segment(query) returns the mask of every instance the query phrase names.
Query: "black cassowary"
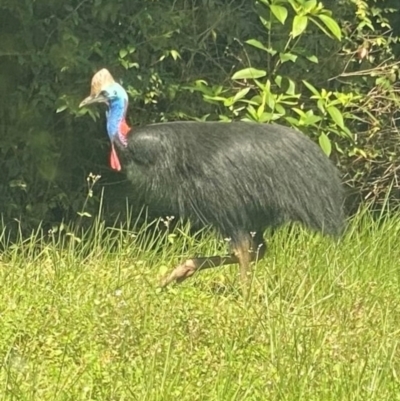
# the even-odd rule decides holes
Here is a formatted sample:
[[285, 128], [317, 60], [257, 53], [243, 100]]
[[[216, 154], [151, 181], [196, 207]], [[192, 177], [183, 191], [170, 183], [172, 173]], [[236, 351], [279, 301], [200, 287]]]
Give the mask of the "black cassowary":
[[228, 264], [239, 263], [242, 281], [247, 281], [250, 263], [264, 256], [266, 247], [262, 234], [267, 227], [275, 227], [289, 221], [297, 222], [328, 235], [340, 235], [344, 221], [343, 205], [344, 201], [343, 191], [337, 170], [317, 145], [304, 135], [284, 126], [243, 122], [176, 122], [155, 124], [131, 129], [126, 122], [128, 96], [122, 86], [115, 82], [108, 70], [102, 69], [93, 76], [90, 96], [81, 102], [80, 107], [99, 102], [107, 103], [107, 130], [111, 143], [111, 168], [121, 171], [122, 165], [135, 189], [145, 195], [147, 204], [160, 203], [172, 213], [201, 225], [210, 225], [217, 229], [223, 236], [231, 239], [232, 254], [228, 256], [201, 257], [187, 260], [164, 279], [162, 285], [167, 285], [173, 281], [180, 282], [202, 269]]

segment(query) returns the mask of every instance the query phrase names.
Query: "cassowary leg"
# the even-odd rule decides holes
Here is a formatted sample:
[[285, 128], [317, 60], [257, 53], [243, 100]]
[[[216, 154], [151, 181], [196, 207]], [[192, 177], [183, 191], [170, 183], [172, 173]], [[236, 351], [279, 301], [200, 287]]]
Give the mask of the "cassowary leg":
[[161, 286], [164, 287], [175, 281], [179, 283], [190, 277], [195, 273], [200, 270], [238, 263], [240, 266], [241, 278], [243, 282], [247, 282], [250, 270], [250, 263], [259, 260], [264, 256], [266, 249], [266, 245], [261, 234], [247, 237], [240, 241], [236, 242], [233, 248], [233, 254], [226, 256], [217, 256], [193, 258], [187, 260], [178, 266], [162, 281]]
[[239, 263], [238, 258], [234, 255], [230, 255], [222, 257], [220, 256], [203, 257], [188, 259], [183, 263], [176, 267], [169, 276], [164, 279], [161, 284], [161, 287], [165, 287], [175, 280], [178, 284], [190, 277], [196, 272], [203, 269], [212, 268], [224, 265]]
[[255, 262], [263, 258], [266, 252], [266, 244], [263, 238], [262, 234], [256, 234], [249, 236], [244, 236], [234, 243], [233, 247], [234, 253], [238, 260], [240, 271], [241, 280], [244, 294], [246, 295], [248, 290], [251, 273], [251, 262]]

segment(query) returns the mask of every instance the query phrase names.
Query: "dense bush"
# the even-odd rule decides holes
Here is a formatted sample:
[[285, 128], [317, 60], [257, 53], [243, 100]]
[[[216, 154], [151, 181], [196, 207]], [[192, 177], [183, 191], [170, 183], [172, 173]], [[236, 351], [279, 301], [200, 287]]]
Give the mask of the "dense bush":
[[[400, 7], [395, 0], [342, 0], [321, 4], [313, 0], [262, 0], [255, 2], [248, 0], [117, 0], [110, 2], [99, 0], [68, 1], [44, 0], [19, 2], [4, 0], [0, 6], [0, 170], [0, 210], [6, 222], [18, 220], [28, 229], [44, 219], [46, 226], [64, 219], [75, 219], [83, 208], [96, 210], [99, 196], [104, 192], [106, 215], [111, 219], [125, 208], [125, 194], [135, 201], [135, 193], [122, 176], [109, 171], [107, 162], [108, 146], [100, 110], [78, 110], [79, 101], [88, 93], [91, 73], [106, 65], [127, 87], [131, 98], [130, 117], [132, 124], [179, 119], [231, 119], [248, 118], [266, 122], [273, 120], [306, 130], [339, 165], [358, 202], [366, 198], [378, 205], [388, 198], [397, 201], [398, 117], [398, 33]], [[94, 196], [85, 204], [89, 172], [102, 176], [94, 188]]]

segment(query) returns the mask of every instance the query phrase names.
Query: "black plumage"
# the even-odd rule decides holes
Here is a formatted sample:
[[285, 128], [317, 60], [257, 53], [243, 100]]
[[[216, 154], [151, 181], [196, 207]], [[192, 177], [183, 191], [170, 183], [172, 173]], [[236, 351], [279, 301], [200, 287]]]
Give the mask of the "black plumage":
[[[339, 235], [343, 227], [343, 191], [338, 171], [317, 145], [301, 133], [280, 125], [243, 122], [177, 122], [154, 124], [130, 130], [125, 121], [127, 101], [121, 103], [120, 86], [113, 81], [107, 70], [102, 70], [93, 77], [91, 95], [81, 105], [102, 101], [108, 104], [108, 132], [118, 160], [114, 165], [119, 165], [119, 159], [136, 192], [141, 193], [150, 205], [156, 203], [173, 215], [186, 218], [198, 225], [211, 225], [224, 236], [231, 239], [233, 254], [226, 257], [198, 258], [189, 260], [177, 267], [165, 281], [182, 280], [200, 269], [228, 263], [240, 263], [243, 280], [247, 275], [249, 263], [265, 253], [263, 233], [267, 227], [276, 227], [286, 222], [297, 222], [325, 234]], [[110, 114], [117, 115], [123, 104], [123, 114], [114, 125], [118, 127], [116, 134], [110, 127], [112, 123]]]

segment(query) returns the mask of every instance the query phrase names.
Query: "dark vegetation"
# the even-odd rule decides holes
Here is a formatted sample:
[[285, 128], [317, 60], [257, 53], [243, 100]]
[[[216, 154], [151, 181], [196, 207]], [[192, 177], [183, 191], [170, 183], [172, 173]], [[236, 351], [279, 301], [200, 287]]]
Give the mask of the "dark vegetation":
[[348, 189], [349, 211], [355, 211], [361, 202], [370, 202], [376, 210], [389, 205], [395, 207], [399, 198], [399, 86], [398, 81], [400, 21], [400, 6], [396, 0], [338, 0], [331, 2], [292, 0], [201, 0], [117, 0], [110, 2], [99, 0], [48, 0], [28, 1], [2, 0], [0, 7], [0, 186], [0, 210], [5, 224], [27, 231], [41, 223], [46, 230], [59, 225], [61, 221], [91, 221], [86, 217], [97, 212], [102, 197], [104, 214], [110, 223], [127, 210], [126, 199], [127, 194], [136, 215], [141, 207], [139, 199], [123, 175], [110, 171], [107, 161], [109, 146], [104, 127], [103, 109], [79, 110], [77, 105], [87, 92], [92, 73], [102, 67], [108, 67], [129, 91], [131, 125], [141, 125], [152, 122], [188, 119], [216, 120], [247, 119], [263, 122], [273, 121], [298, 128], [315, 140], [340, 168]]

